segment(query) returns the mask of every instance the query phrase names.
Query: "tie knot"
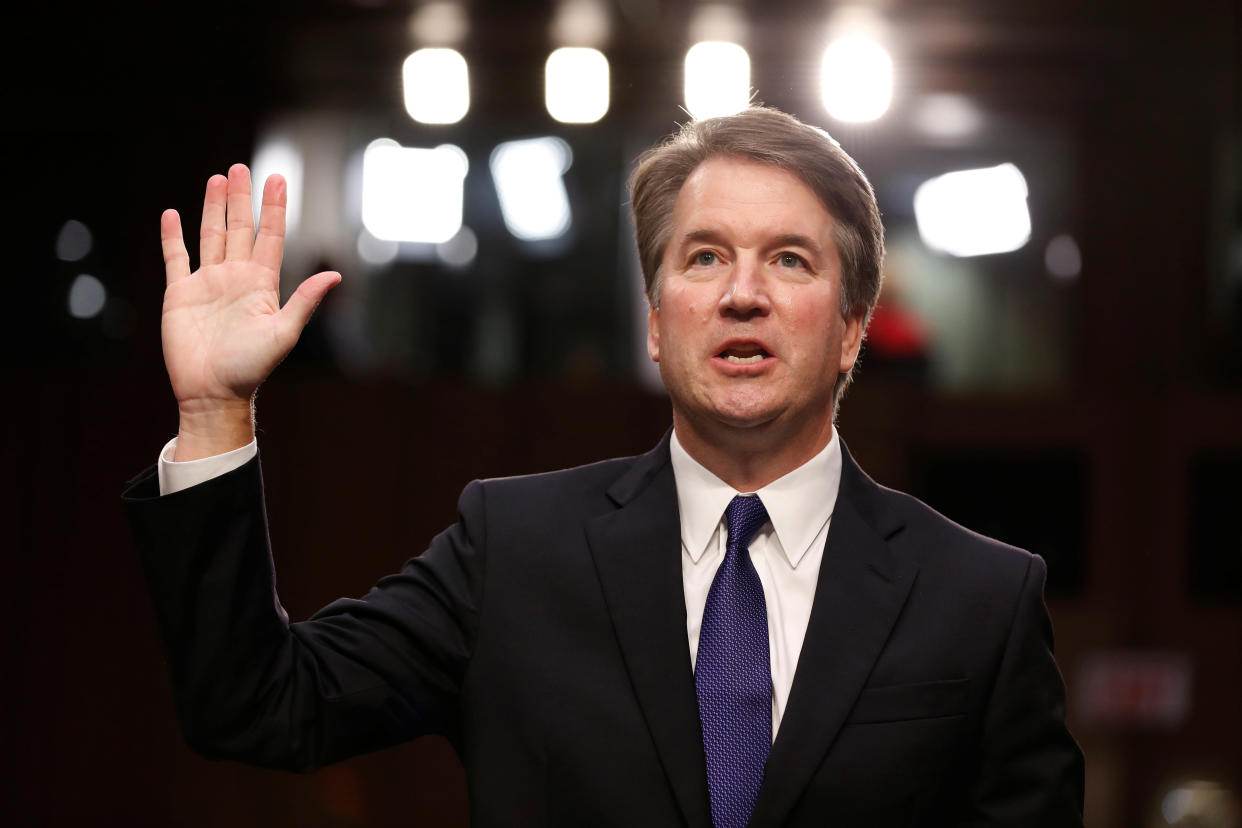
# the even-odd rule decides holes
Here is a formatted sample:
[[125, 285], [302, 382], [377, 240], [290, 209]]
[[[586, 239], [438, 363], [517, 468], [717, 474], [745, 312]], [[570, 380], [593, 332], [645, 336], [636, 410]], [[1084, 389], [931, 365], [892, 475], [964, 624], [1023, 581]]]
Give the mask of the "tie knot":
[[727, 546], [732, 549], [746, 549], [757, 532], [769, 519], [766, 509], [758, 496], [745, 496], [739, 495], [734, 497], [726, 509], [725, 515], [728, 531]]

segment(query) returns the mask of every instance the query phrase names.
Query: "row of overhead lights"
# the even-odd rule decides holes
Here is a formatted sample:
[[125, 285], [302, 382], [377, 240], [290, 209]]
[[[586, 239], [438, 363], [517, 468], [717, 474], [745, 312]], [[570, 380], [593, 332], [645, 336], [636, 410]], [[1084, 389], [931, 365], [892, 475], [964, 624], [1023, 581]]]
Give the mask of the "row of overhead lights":
[[[477, 240], [462, 222], [467, 155], [457, 146], [405, 147], [388, 138], [372, 142], [361, 155], [359, 253], [372, 264], [396, 255], [398, 244], [450, 246], [466, 238], [469, 255], [450, 255], [450, 264], [463, 265], [472, 259]], [[929, 248], [958, 257], [1007, 252], [1023, 247], [1032, 236], [1026, 179], [1013, 164], [950, 172], [922, 183], [913, 204], [920, 235]], [[515, 239], [536, 244], [565, 236], [574, 221], [563, 179], [572, 162], [572, 150], [563, 139], [547, 136], [500, 143], [491, 154], [488, 166], [506, 227]], [[823, 106], [838, 121], [863, 122], [881, 118], [893, 102], [893, 60], [881, 43], [888, 39], [884, 24], [871, 8], [837, 6], [827, 23], [819, 76]], [[611, 21], [601, 0], [559, 0], [549, 34], [553, 42], [571, 44], [551, 51], [545, 63], [544, 100], [549, 117], [566, 124], [596, 123], [607, 115], [610, 103], [610, 65], [605, 53]], [[424, 47], [411, 53], [402, 66], [404, 104], [412, 119], [424, 124], [454, 124], [466, 117], [470, 108], [470, 71], [465, 57], [455, 48], [467, 38], [468, 23], [461, 3], [424, 1], [411, 19], [411, 37]], [[688, 39], [694, 43], [684, 57], [684, 107], [695, 119], [730, 114], [746, 109], [752, 97], [750, 58], [744, 46], [747, 25], [738, 5], [699, 3], [691, 13]], [[285, 174], [289, 182], [289, 223], [296, 227], [301, 160], [295, 148], [271, 146], [261, 149], [254, 166]], [[922, 102], [936, 132], [977, 128], [978, 114], [967, 102], [943, 96]], [[1067, 261], [1060, 269], [1076, 271], [1079, 263]]]
[[[893, 81], [892, 59], [884, 48], [866, 37], [846, 37], [833, 41], [825, 51], [821, 66], [821, 91], [824, 105], [830, 116], [846, 122], [872, 121], [885, 114], [891, 102]], [[684, 99], [686, 108], [696, 119], [730, 114], [746, 109], [752, 95], [750, 57], [740, 44], [723, 41], [702, 41], [689, 48], [684, 61]], [[465, 58], [455, 49], [438, 47], [418, 49], [405, 60], [402, 71], [405, 108], [414, 120], [428, 124], [453, 124], [465, 117], [470, 107], [469, 72]], [[551, 52], [545, 64], [545, 105], [550, 116], [561, 123], [581, 124], [598, 122], [607, 113], [610, 103], [610, 67], [606, 56], [597, 49], [586, 47], [563, 47]]]
[[[881, 43], [887, 38], [883, 20], [867, 6], [838, 6], [826, 20], [826, 47], [820, 63], [821, 98], [828, 113], [837, 120], [851, 122], [872, 121], [882, 116], [890, 107], [893, 85], [893, 60]], [[610, 103], [610, 67], [605, 52], [612, 21], [602, 0], [559, 0], [548, 35], [565, 46], [550, 52], [545, 64], [545, 104], [550, 117], [564, 123], [595, 123], [607, 114]], [[466, 60], [455, 47], [466, 38], [469, 24], [462, 6], [453, 2], [423, 2], [411, 20], [411, 36], [422, 45], [404, 61], [402, 72], [405, 107], [413, 119], [426, 124], [453, 124], [464, 118], [470, 108], [469, 71]], [[684, 106], [694, 118], [732, 114], [746, 107], [752, 96], [750, 57], [743, 45], [749, 27], [739, 6], [717, 2], [697, 4], [690, 13], [689, 40], [693, 43], [684, 58]]]

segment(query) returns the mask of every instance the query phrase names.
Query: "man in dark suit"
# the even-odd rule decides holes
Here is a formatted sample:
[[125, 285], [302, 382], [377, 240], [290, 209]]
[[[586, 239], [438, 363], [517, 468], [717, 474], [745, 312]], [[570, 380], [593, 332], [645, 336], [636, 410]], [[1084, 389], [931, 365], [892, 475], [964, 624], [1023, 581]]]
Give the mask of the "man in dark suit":
[[630, 185], [639, 249], [650, 301], [649, 348], [672, 399], [673, 429], [650, 454], [537, 476], [472, 483], [461, 496], [459, 521], [362, 599], [336, 601], [306, 622], [290, 625], [275, 598], [250, 400], [339, 275], [323, 273], [306, 280], [282, 310], [276, 292], [283, 228], [283, 183], [269, 180], [258, 235], [253, 241], [248, 173], [240, 166], [207, 184], [199, 270], [191, 275], [175, 212], [161, 223], [168, 275], [163, 328], [166, 361], [182, 415], [178, 437], [125, 496], [152, 587], [187, 740], [203, 753], [302, 770], [433, 731], [448, 735], [467, 768], [473, 822], [480, 825], [1017, 825], [1081, 826], [1082, 756], [1064, 725], [1064, 688], [1052, 655], [1041, 559], [959, 528], [912, 498], [877, 486], [853, 462], [834, 429], [836, 405], [852, 370], [881, 277], [882, 229], [871, 188], [852, 160], [824, 134], [774, 110], [758, 109], [692, 124], [642, 158]]

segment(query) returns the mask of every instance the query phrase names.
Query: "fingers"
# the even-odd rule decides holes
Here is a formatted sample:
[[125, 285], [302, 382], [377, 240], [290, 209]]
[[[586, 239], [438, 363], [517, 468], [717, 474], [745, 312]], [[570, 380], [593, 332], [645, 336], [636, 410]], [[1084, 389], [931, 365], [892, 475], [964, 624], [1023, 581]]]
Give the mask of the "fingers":
[[252, 195], [249, 169], [244, 165], [236, 164], [229, 168], [227, 194], [227, 222], [225, 256], [225, 260], [244, 260], [250, 257], [254, 240], [254, 227], [252, 213]]
[[200, 231], [200, 267], [220, 263], [224, 260], [226, 240], [226, 195], [228, 180], [222, 175], [217, 175], [211, 177], [207, 183], [205, 194]]
[[166, 271], [166, 284], [171, 284], [190, 275], [189, 259], [184, 243], [183, 235], [179, 216], [176, 210], [168, 209], [161, 215], [161, 242]]
[[276, 272], [280, 269], [284, 246], [287, 187], [285, 180], [279, 174], [268, 177], [264, 190], [258, 232], [253, 248], [252, 260]]
[[327, 293], [341, 281], [341, 275], [333, 271], [326, 271], [314, 275], [303, 282], [289, 299], [278, 314], [279, 336], [289, 349], [294, 344], [316, 308]]

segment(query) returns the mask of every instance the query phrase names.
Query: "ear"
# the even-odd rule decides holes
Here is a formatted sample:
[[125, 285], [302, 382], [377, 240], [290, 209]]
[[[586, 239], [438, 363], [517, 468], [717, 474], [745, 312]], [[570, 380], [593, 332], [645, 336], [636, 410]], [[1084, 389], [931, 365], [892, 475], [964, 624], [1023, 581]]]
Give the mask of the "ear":
[[852, 368], [859, 352], [864, 331], [862, 318], [861, 314], [844, 318], [845, 325], [841, 345], [841, 359], [839, 369], [841, 373], [848, 373]]
[[647, 347], [649, 355], [652, 361], [657, 363], [660, 361], [659, 338], [659, 309], [655, 305], [649, 308], [648, 325]]

